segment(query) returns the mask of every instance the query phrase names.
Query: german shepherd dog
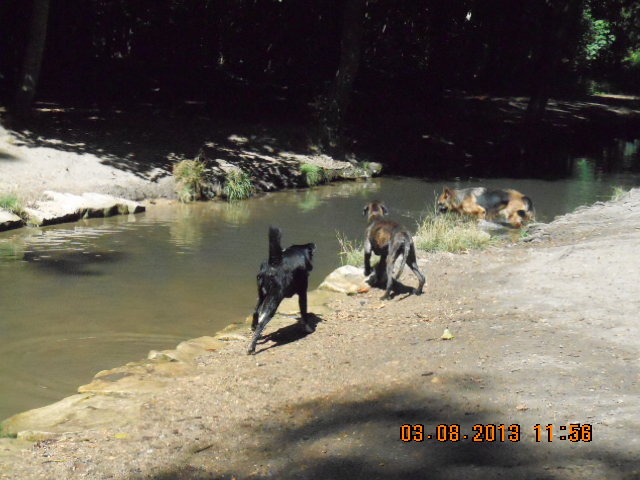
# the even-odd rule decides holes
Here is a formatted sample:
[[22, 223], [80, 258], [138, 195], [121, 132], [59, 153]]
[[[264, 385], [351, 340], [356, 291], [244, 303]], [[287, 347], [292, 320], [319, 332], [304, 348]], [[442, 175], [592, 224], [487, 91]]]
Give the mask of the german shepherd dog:
[[438, 213], [444, 213], [454, 211], [463, 215], [475, 216], [479, 219], [495, 220], [503, 223], [507, 223], [516, 228], [520, 228], [526, 223], [535, 219], [535, 212], [532, 200], [518, 191], [510, 189], [504, 190], [492, 190], [482, 187], [459, 189], [452, 189], [445, 187], [443, 192], [439, 198], [437, 204]]
[[299, 305], [303, 324], [307, 332], [312, 332], [313, 328], [307, 318], [307, 290], [309, 273], [313, 270], [312, 261], [315, 244], [293, 245], [283, 251], [281, 245], [281, 232], [279, 228], [269, 227], [269, 259], [260, 266], [257, 278], [258, 294], [259, 298], [253, 315], [252, 326], [254, 333], [247, 354], [255, 354], [255, 347], [267, 323], [271, 320], [282, 300], [297, 294], [299, 298]]
[[[419, 280], [419, 287], [413, 290], [414, 294], [421, 295], [425, 281], [425, 277], [418, 268], [414, 244], [411, 236], [407, 229], [398, 223], [386, 218], [388, 211], [385, 205], [378, 201], [373, 201], [364, 206], [363, 215], [367, 216], [368, 224], [365, 232], [364, 257], [366, 277], [371, 274], [370, 256], [372, 252], [380, 256], [379, 266], [376, 270], [376, 277], [386, 277], [386, 288], [382, 300], [390, 298], [390, 294], [393, 282], [393, 270], [395, 262], [399, 256], [403, 257], [395, 280], [399, 278], [406, 263]], [[384, 278], [376, 278], [376, 281], [383, 282]]]

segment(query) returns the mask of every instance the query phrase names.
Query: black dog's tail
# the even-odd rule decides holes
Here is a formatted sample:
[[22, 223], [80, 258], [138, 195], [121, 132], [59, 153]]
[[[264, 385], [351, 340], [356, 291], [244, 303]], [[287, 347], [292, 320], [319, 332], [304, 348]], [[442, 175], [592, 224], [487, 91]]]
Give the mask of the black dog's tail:
[[268, 262], [270, 266], [275, 266], [279, 265], [282, 261], [281, 235], [281, 231], [278, 227], [269, 226], [269, 258]]
[[403, 244], [403, 253], [401, 263], [396, 276], [396, 281], [400, 278], [408, 257], [409, 252], [411, 245], [411, 239], [409, 235], [405, 232], [403, 232], [404, 239]]

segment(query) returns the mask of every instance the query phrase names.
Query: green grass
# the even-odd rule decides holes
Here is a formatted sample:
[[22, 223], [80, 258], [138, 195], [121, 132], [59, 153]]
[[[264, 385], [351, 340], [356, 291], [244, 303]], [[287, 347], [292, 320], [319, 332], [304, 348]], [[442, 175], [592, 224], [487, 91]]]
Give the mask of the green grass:
[[417, 248], [430, 252], [439, 251], [443, 251], [455, 253], [472, 249], [482, 249], [492, 243], [491, 235], [479, 228], [475, 219], [467, 218], [453, 214], [439, 215], [433, 213], [426, 216], [422, 221], [414, 238]]
[[364, 248], [362, 242], [358, 242], [353, 240], [348, 239], [345, 235], [337, 231], [336, 232], [336, 237], [338, 241], [340, 249], [338, 254], [342, 265], [350, 265], [358, 267], [364, 266]]
[[619, 186], [615, 186], [614, 188], [613, 186], [613, 191], [611, 196], [611, 200], [614, 201], [620, 200], [623, 196], [627, 194], [629, 190], [623, 188]]
[[14, 194], [10, 194], [6, 195], [0, 196], [0, 208], [20, 217], [24, 219], [27, 217], [22, 201]]
[[240, 170], [235, 170], [228, 173], [223, 190], [224, 194], [229, 201], [239, 200], [249, 198], [255, 192], [255, 188], [252, 182], [251, 177], [248, 173]]
[[324, 169], [312, 164], [304, 163], [300, 165], [300, 170], [304, 177], [307, 185], [311, 187], [319, 184], [325, 181]]
[[177, 194], [181, 202], [189, 202], [203, 199], [206, 186], [206, 177], [205, 179], [206, 166], [204, 162], [197, 160], [183, 160], [177, 163], [173, 167], [173, 172], [178, 188]]

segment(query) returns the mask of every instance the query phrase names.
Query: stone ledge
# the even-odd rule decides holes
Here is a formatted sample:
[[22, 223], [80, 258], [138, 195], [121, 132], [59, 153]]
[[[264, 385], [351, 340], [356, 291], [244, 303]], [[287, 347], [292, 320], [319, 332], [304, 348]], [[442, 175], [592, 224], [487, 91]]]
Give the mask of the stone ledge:
[[119, 214], [139, 213], [145, 210], [144, 206], [139, 203], [109, 195], [94, 193], [86, 193], [79, 195], [49, 191], [45, 191], [42, 200], [37, 201], [34, 207], [28, 207], [24, 209], [28, 217], [27, 224], [42, 226], [74, 221], [84, 218], [97, 217], [106, 217]]

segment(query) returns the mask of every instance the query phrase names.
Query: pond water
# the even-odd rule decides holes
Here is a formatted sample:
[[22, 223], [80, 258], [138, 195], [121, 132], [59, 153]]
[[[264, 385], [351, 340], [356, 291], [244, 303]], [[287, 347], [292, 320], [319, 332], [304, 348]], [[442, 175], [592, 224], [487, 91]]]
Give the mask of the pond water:
[[270, 223], [283, 228], [283, 244], [315, 242], [317, 247], [310, 288], [315, 288], [329, 272], [339, 265], [336, 231], [359, 241], [365, 225], [361, 210], [367, 201], [377, 198], [386, 201], [393, 216], [413, 229], [422, 214], [433, 209], [435, 195], [446, 185], [458, 188], [477, 185], [521, 190], [534, 200], [539, 221], [547, 221], [578, 206], [610, 198], [613, 186], [630, 187], [640, 185], [638, 142], [622, 144], [628, 166], [613, 173], [602, 167], [602, 160], [574, 159], [572, 177], [560, 180], [510, 179], [433, 181], [407, 178], [381, 178], [365, 182], [346, 182], [300, 191], [280, 192], [233, 204], [212, 202], [189, 205], [156, 206], [139, 215], [90, 220], [39, 229], [32, 228], [0, 233], [0, 419], [21, 411], [50, 403], [75, 392], [77, 386], [89, 382], [96, 372], [146, 357], [150, 349], [174, 348], [181, 340], [212, 334], [230, 323], [241, 321], [251, 313], [256, 297], [255, 276], [258, 266], [267, 254], [267, 231]]

